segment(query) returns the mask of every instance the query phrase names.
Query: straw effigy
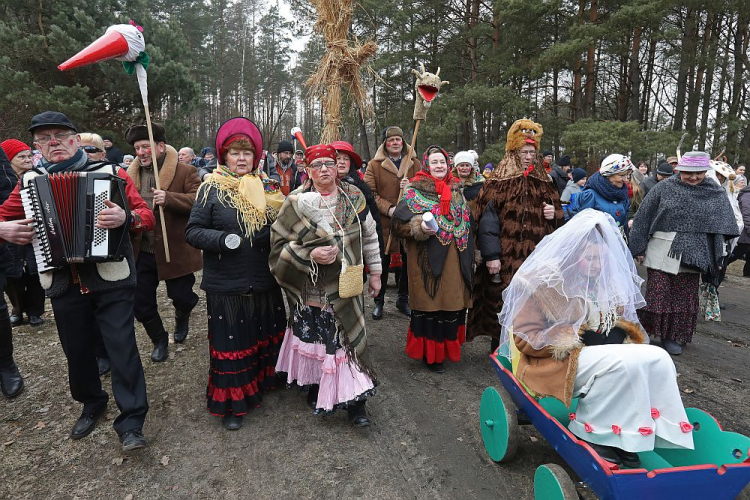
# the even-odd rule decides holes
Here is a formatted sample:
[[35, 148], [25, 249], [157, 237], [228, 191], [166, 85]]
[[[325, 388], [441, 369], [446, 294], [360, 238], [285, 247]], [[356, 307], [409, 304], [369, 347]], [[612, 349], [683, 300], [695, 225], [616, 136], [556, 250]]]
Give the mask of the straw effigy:
[[376, 52], [377, 46], [372, 40], [361, 44], [355, 38], [350, 45], [349, 34], [353, 9], [353, 0], [311, 0], [311, 4], [315, 7], [318, 16], [314, 29], [323, 35], [327, 49], [318, 66], [317, 70], [306, 82], [310, 89], [311, 97], [321, 99], [324, 117], [324, 127], [319, 141], [326, 144], [340, 139], [342, 95], [342, 87], [347, 86], [352, 102], [362, 111], [362, 117], [370, 115], [372, 108], [361, 78], [360, 71], [364, 62]]

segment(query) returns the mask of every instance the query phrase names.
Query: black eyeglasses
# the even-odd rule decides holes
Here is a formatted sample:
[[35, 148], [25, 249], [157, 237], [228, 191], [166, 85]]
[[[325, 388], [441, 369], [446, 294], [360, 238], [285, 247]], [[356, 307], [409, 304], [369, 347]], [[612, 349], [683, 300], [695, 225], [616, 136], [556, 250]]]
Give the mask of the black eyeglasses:
[[314, 162], [309, 164], [309, 168], [313, 169], [314, 170], [319, 170], [325, 167], [329, 169], [333, 168], [336, 166], [336, 162], [332, 161], [328, 161], [326, 162]]
[[95, 146], [89, 146], [91, 145], [87, 146], [83, 146], [83, 149], [86, 153], [93, 154], [102, 152], [103, 151]]

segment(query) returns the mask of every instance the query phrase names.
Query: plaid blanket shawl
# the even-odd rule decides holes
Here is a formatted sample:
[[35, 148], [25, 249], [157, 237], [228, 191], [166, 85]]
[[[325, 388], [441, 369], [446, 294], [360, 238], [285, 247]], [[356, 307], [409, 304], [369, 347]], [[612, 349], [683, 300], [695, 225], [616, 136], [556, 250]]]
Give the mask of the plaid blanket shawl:
[[[314, 271], [310, 254], [316, 247], [332, 245], [342, 248], [342, 237], [340, 231], [332, 234], [320, 228], [316, 224], [300, 214], [297, 204], [298, 195], [302, 190], [291, 192], [283, 204], [276, 220], [271, 229], [271, 250], [269, 258], [270, 269], [279, 284], [285, 291], [290, 309], [306, 302], [305, 289]], [[346, 348], [360, 354], [364, 351], [366, 344], [363, 297], [341, 298], [338, 294], [338, 282], [341, 269], [341, 251], [335, 262], [328, 265], [317, 265], [317, 285], [325, 288], [327, 298], [333, 309], [341, 337], [341, 342]], [[364, 195], [354, 186], [342, 184], [342, 188], [352, 202], [358, 213], [354, 213], [350, 208], [347, 213], [343, 239], [343, 247], [347, 262], [352, 265], [361, 264], [362, 260], [359, 219], [364, 220], [367, 210]]]

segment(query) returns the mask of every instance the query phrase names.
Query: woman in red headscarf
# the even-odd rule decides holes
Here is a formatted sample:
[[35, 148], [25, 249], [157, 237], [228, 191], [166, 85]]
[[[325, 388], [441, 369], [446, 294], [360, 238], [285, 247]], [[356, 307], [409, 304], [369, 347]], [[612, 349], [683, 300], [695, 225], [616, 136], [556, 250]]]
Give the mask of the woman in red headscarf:
[[366, 345], [363, 293], [362, 264], [370, 268], [368, 292], [374, 297], [380, 292], [381, 259], [375, 223], [366, 203], [364, 194], [353, 184], [338, 181], [336, 148], [325, 144], [308, 147], [305, 153], [310, 179], [303, 187], [289, 194], [272, 228], [270, 264], [273, 274], [286, 292], [291, 314], [276, 370], [287, 374], [287, 382], [308, 388], [308, 405], [318, 413], [328, 413], [338, 409], [346, 409], [352, 426], [363, 427], [371, 423], [365, 409], [365, 400], [375, 393], [376, 377], [363, 356]]
[[218, 129], [216, 141], [218, 165], [212, 174], [204, 178], [186, 228], [186, 243], [203, 250], [204, 267], [201, 288], [206, 291], [210, 364], [207, 392], [207, 405], [210, 413], [222, 417], [227, 431], [241, 428], [243, 415], [261, 404], [263, 392], [276, 386], [275, 366], [285, 329], [285, 311], [281, 290], [267, 267], [270, 248], [270, 226], [275, 221], [283, 200], [278, 183], [270, 178], [258, 167], [262, 148], [262, 137], [256, 125], [246, 118], [238, 117], [227, 121]]
[[473, 240], [470, 236], [470, 209], [462, 194], [460, 181], [451, 174], [447, 153], [440, 147], [430, 146], [424, 154], [423, 169], [411, 180], [396, 208], [392, 221], [395, 234], [406, 240], [407, 268], [410, 285], [409, 304], [412, 313], [407, 339], [406, 352], [409, 357], [423, 360], [432, 371], [443, 373], [445, 359], [455, 362], [460, 361], [460, 349], [465, 340], [465, 324], [467, 308], [471, 306], [471, 292], [473, 251]]

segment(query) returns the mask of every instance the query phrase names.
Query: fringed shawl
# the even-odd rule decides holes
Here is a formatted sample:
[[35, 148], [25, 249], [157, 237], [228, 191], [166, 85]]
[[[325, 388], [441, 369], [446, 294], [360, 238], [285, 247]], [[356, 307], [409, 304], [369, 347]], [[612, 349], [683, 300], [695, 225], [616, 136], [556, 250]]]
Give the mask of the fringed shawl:
[[214, 173], [207, 177], [197, 193], [197, 201], [205, 206], [210, 188], [215, 188], [217, 193], [217, 200], [224, 206], [236, 209], [238, 225], [243, 229], [244, 236], [251, 239], [254, 233], [275, 220], [281, 205], [284, 201], [277, 182], [271, 179], [260, 169], [239, 177], [223, 165], [219, 165]]
[[459, 255], [459, 265], [467, 288], [471, 290], [473, 274], [472, 266], [474, 243], [470, 235], [470, 210], [461, 193], [461, 185], [455, 182], [452, 187], [451, 210], [447, 216], [440, 213], [440, 196], [435, 189], [435, 183], [428, 179], [419, 179], [412, 182], [404, 191], [404, 195], [394, 211], [392, 222], [395, 228], [410, 221], [414, 216], [430, 211], [438, 224], [438, 233], [428, 239], [417, 243], [418, 253], [417, 259], [421, 270], [425, 290], [430, 297], [434, 299], [440, 287], [441, 278], [450, 245], [454, 242]]
[[645, 253], [649, 240], [656, 231], [677, 232], [669, 252], [671, 257], [680, 259], [682, 264], [700, 269], [703, 273], [714, 273], [719, 262], [723, 255], [725, 241], [740, 234], [731, 205], [723, 188], [708, 178], [696, 186], [682, 182], [678, 177], [672, 177], [658, 183], [643, 200], [635, 216], [629, 238], [630, 250], [635, 257]]

